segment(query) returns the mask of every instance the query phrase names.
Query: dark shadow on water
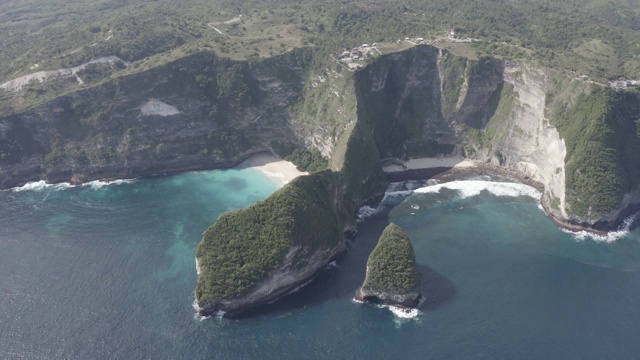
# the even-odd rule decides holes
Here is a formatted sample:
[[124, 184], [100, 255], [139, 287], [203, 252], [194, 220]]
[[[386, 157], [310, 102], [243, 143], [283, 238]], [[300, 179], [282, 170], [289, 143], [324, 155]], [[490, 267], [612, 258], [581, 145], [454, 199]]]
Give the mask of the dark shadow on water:
[[233, 192], [239, 192], [245, 189], [248, 185], [247, 181], [243, 178], [239, 177], [234, 177], [224, 181], [224, 188], [228, 190], [226, 191]]
[[423, 299], [420, 306], [420, 309], [425, 310], [433, 310], [450, 302], [455, 298], [457, 291], [454, 285], [450, 280], [426, 265], [419, 265], [419, 268], [422, 275], [422, 291]]
[[[320, 273], [313, 281], [296, 292], [281, 298], [270, 304], [266, 304], [255, 307], [233, 317], [235, 319], [246, 319], [267, 316], [272, 316], [287, 312], [299, 310], [329, 301], [338, 299], [353, 298], [364, 280], [366, 269], [366, 263], [369, 255], [375, 246], [380, 235], [389, 222], [388, 219], [377, 219], [358, 224], [358, 232], [354, 240], [346, 240], [350, 251], [337, 262], [337, 266], [331, 266]], [[430, 310], [435, 309], [449, 302], [455, 297], [456, 289], [452, 282], [426, 265], [419, 265], [423, 278], [423, 292], [424, 300], [419, 307], [424, 310]]]

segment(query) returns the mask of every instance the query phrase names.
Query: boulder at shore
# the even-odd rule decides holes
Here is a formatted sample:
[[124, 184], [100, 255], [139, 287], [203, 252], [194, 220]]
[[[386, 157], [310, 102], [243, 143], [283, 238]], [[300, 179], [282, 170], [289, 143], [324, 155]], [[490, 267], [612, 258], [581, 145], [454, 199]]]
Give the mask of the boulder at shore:
[[366, 276], [364, 283], [358, 291], [355, 298], [360, 301], [368, 301], [409, 308], [416, 308], [421, 297], [421, 275], [416, 264], [414, 251], [409, 238], [400, 227], [391, 222], [384, 230], [377, 245], [370, 255], [367, 263]]

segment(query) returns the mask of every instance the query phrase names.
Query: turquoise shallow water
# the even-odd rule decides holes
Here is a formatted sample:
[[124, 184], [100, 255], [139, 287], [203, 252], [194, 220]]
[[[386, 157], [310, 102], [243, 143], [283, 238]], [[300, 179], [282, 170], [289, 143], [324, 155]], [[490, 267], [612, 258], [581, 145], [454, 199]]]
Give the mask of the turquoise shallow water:
[[[636, 230], [610, 243], [588, 239], [580, 240], [557, 229], [529, 196], [496, 196], [485, 191], [465, 197], [455, 190], [410, 195], [390, 212], [360, 223], [357, 237], [349, 242], [350, 251], [337, 265], [326, 270], [316, 281], [289, 297], [253, 312], [246, 319], [195, 319], [192, 306], [195, 281], [194, 252], [201, 233], [221, 213], [253, 203], [276, 190], [276, 184], [254, 169], [234, 169], [140, 180], [109, 186], [0, 192], [0, 358], [5, 359], [324, 359], [637, 359], [640, 352], [640, 235]], [[364, 277], [366, 258], [389, 219], [399, 224], [411, 236], [424, 278], [425, 300], [416, 319], [399, 319], [387, 310], [350, 301]]]

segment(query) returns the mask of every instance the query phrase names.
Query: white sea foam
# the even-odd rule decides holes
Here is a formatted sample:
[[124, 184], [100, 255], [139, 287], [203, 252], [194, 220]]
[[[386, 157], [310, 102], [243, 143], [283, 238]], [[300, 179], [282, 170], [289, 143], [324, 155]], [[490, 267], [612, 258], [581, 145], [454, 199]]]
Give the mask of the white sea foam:
[[[398, 187], [394, 184], [389, 186], [379, 206], [376, 208], [369, 206], [363, 206], [358, 211], [357, 216], [359, 223], [377, 214], [393, 207], [401, 202], [410, 195], [416, 193], [428, 194], [429, 193], [438, 193], [444, 188], [457, 191], [461, 197], [465, 198], [479, 195], [483, 191], [487, 191], [497, 196], [513, 197], [524, 196], [531, 197], [539, 201], [542, 194], [534, 188], [524, 184], [519, 183], [501, 182], [496, 182], [481, 180], [460, 180], [439, 184], [434, 184], [413, 190], [392, 191]], [[411, 206], [414, 210], [419, 210], [419, 205], [415, 204]]]
[[384, 306], [382, 307], [386, 307], [397, 317], [403, 319], [412, 319], [416, 318], [420, 315], [420, 311], [417, 309], [407, 309], [399, 307], [393, 306]]
[[35, 182], [31, 182], [26, 184], [22, 186], [9, 189], [11, 191], [17, 192], [28, 191], [55, 190], [62, 190], [76, 187], [80, 186], [85, 187], [89, 187], [95, 190], [101, 189], [106, 186], [117, 185], [134, 182], [134, 179], [120, 179], [118, 180], [108, 181], [98, 180], [85, 183], [78, 185], [74, 185], [66, 182], [53, 184], [49, 184], [42, 180]]
[[[418, 317], [422, 313], [417, 309], [410, 309], [394, 306], [393, 305], [375, 304], [376, 307], [381, 308], [385, 308], [392, 312], [397, 318], [404, 319], [414, 319]], [[359, 300], [355, 298], [352, 298], [352, 302], [358, 304], [365, 304], [365, 301]]]
[[211, 317], [208, 316], [202, 316], [200, 313], [201, 308], [199, 306], [196, 299], [193, 300], [192, 306], [196, 312], [194, 315], [194, 319], [202, 321]]
[[414, 193], [439, 193], [443, 188], [455, 190], [464, 198], [478, 195], [483, 191], [487, 191], [497, 196], [513, 197], [524, 196], [531, 197], [539, 201], [542, 194], [534, 188], [524, 184], [486, 181], [482, 180], [467, 180], [465, 181], [454, 181], [436, 185], [416, 189]]
[[194, 315], [194, 319], [201, 321], [202, 321], [206, 320], [210, 318], [210, 316], [206, 316], [200, 315], [200, 314], [196, 312]]
[[70, 188], [75, 186], [68, 183], [47, 184], [44, 180], [40, 180], [40, 181], [28, 183], [20, 187], [16, 187], [9, 190], [17, 192], [28, 191], [38, 191], [46, 189], [61, 190]]
[[332, 269], [341, 267], [337, 264], [337, 262], [336, 261], [333, 261], [326, 265], [325, 269]]
[[572, 231], [565, 229], [560, 229], [564, 232], [569, 234], [577, 241], [583, 241], [589, 239], [597, 242], [601, 242], [612, 243], [628, 235], [630, 228], [636, 220], [640, 219], [640, 213], [637, 213], [631, 216], [630, 216], [624, 220], [618, 231], [609, 232], [605, 235], [600, 235], [586, 231]]
[[414, 190], [403, 190], [401, 191], [389, 191], [385, 192], [384, 196], [380, 203], [378, 207], [374, 208], [370, 206], [366, 205], [360, 208], [359, 209], [357, 215], [357, 221], [360, 222], [364, 221], [372, 217], [393, 207], [403, 201], [409, 195], [413, 194]]
[[[196, 299], [194, 299], [192, 306], [196, 312], [194, 315], [194, 319], [201, 321], [211, 318], [211, 316], [204, 316], [199, 313], [202, 309], [198, 304]], [[222, 317], [227, 313], [221, 310], [217, 312], [215, 316], [218, 317]]]
[[375, 215], [379, 210], [378, 208], [374, 208], [370, 206], [366, 205], [358, 209], [357, 217], [357, 221], [361, 222], [365, 220], [373, 215]]
[[203, 309], [200, 307], [199, 306], [196, 299], [195, 298], [192, 304], [193, 308], [198, 312]]
[[116, 180], [110, 181], [97, 180], [85, 183], [80, 186], [86, 186], [96, 190], [100, 189], [106, 186], [114, 185], [118, 185], [130, 183], [134, 181], [133, 179], [120, 179]]

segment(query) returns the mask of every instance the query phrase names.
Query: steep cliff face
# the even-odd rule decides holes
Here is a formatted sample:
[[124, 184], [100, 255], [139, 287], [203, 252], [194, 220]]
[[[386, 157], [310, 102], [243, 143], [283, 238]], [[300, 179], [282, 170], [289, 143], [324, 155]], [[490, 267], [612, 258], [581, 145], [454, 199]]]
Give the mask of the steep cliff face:
[[196, 298], [201, 314], [208, 315], [221, 310], [231, 315], [252, 306], [273, 300], [307, 281], [347, 250], [342, 237], [343, 220], [336, 209], [341, 204], [334, 201], [336, 192], [340, 191], [336, 186], [335, 175], [329, 170], [296, 179], [268, 198], [248, 208], [224, 214], [205, 232], [196, 252], [196, 258], [199, 271]]
[[573, 222], [586, 224], [599, 229], [611, 229], [617, 227], [620, 222], [639, 209], [638, 188], [640, 181], [640, 140], [638, 129], [638, 120], [640, 116], [640, 95], [637, 91], [617, 92], [598, 87], [591, 87], [582, 92], [574, 92], [568, 102], [563, 99], [567, 96], [560, 91], [563, 87], [555, 85], [548, 93], [547, 102], [551, 119], [565, 140], [567, 149], [565, 161], [566, 171], [566, 211]]
[[361, 118], [368, 118], [373, 127], [376, 145], [382, 157], [455, 156], [461, 155], [511, 169], [544, 186], [543, 206], [558, 219], [604, 230], [615, 229], [626, 216], [637, 208], [640, 179], [637, 173], [639, 157], [637, 120], [639, 116], [638, 95], [631, 93], [617, 94], [610, 90], [575, 79], [553, 70], [536, 68], [527, 64], [484, 59], [472, 61], [427, 46], [418, 46], [401, 53], [387, 55], [355, 75]]
[[525, 64], [507, 63], [504, 69], [504, 82], [496, 111], [481, 131], [469, 131], [469, 148], [476, 158], [497, 165], [508, 167], [516, 170], [525, 176], [544, 185], [543, 201], [556, 216], [567, 218], [565, 198], [565, 168], [566, 146], [557, 129], [545, 115], [547, 105], [545, 100], [549, 85], [547, 76], [543, 70], [533, 68]]
[[63, 96], [21, 113], [0, 118], [0, 187], [7, 188], [27, 181], [43, 179], [53, 182], [68, 181], [85, 181], [98, 178], [117, 178], [141, 176], [157, 173], [232, 166], [255, 152], [269, 150], [271, 140], [281, 138], [298, 147], [303, 142], [292, 131], [288, 107], [299, 100], [307, 70], [303, 66], [313, 53], [305, 49], [253, 64], [221, 59], [208, 52], [198, 53], [154, 69], [120, 78]]

